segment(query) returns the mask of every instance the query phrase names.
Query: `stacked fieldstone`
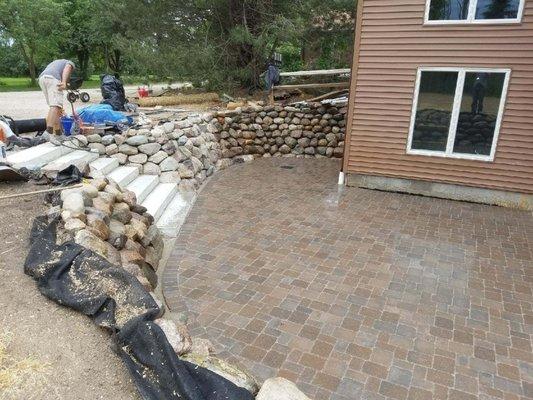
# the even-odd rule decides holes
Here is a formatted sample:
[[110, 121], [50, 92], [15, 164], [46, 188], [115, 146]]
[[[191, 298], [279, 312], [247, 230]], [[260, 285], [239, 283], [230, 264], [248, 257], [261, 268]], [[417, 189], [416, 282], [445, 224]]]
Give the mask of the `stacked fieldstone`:
[[346, 125], [345, 118], [347, 111], [346, 107], [338, 107], [320, 103], [314, 103], [293, 107], [272, 106], [258, 107], [250, 107], [235, 111], [219, 113], [213, 123], [217, 127], [219, 132], [215, 135], [220, 144], [222, 158], [231, 158], [243, 155], [254, 155], [254, 157], [298, 157], [302, 158], [321, 157], [335, 157], [339, 158], [343, 156]]
[[152, 175], [159, 175], [161, 183], [175, 183], [186, 189], [197, 188], [208, 177], [214, 173], [216, 164], [220, 157], [220, 148], [214, 133], [218, 129], [212, 124], [208, 122], [212, 119], [211, 115], [200, 116], [190, 116], [182, 120], [166, 122], [155, 126], [148, 124], [137, 129], [131, 129], [124, 133], [112, 135], [103, 135], [96, 134], [78, 137], [82, 144], [98, 151], [101, 155], [116, 158], [121, 165], [138, 167], [141, 174]]
[[[85, 184], [81, 187], [66, 190], [61, 193], [62, 204], [50, 210], [50, 215], [60, 215], [63, 222], [60, 226], [59, 237], [61, 242], [71, 240], [103, 257], [116, 267], [121, 267], [135, 277], [153, 297], [163, 310], [163, 305], [152, 290], [157, 286], [157, 271], [164, 247], [163, 239], [150, 214], [141, 206], [136, 203], [135, 194], [126, 190], [122, 190], [114, 183], [103, 178], [92, 180], [90, 184]], [[171, 316], [158, 318], [154, 321], [163, 331], [176, 354], [184, 359], [202, 366], [224, 377], [254, 394], [258, 392], [259, 387], [252, 376], [214, 356], [213, 345], [207, 340], [199, 338], [192, 338], [186, 325]], [[128, 319], [136, 316], [133, 310]]]
[[151, 216], [146, 209], [136, 202], [135, 194], [129, 191], [122, 191], [114, 182], [110, 182], [106, 179], [95, 179], [79, 188], [65, 190], [61, 194], [62, 205], [60, 211], [66, 240], [72, 240], [107, 259], [110, 263], [123, 268], [137, 278], [150, 293], [157, 285], [157, 278], [156, 274], [163, 251], [164, 245], [162, 237]]

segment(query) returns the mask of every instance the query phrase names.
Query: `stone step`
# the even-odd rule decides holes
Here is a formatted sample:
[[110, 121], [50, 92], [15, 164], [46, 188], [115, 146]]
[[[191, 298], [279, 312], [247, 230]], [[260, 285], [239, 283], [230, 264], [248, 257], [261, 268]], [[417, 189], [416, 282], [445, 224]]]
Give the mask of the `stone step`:
[[136, 167], [127, 167], [126, 166], [117, 168], [107, 175], [108, 179], [112, 180], [119, 185], [121, 189], [125, 189], [131, 182], [139, 176], [139, 169]]
[[141, 204], [147, 197], [157, 186], [159, 183], [159, 177], [156, 175], [142, 175], [138, 177], [127, 186], [127, 189], [135, 193], [138, 203]]
[[172, 200], [177, 192], [177, 185], [173, 183], [168, 183], [164, 184], [159, 184], [145, 200], [142, 204], [153, 217], [155, 221], [158, 221], [161, 216], [164, 212], [169, 204]]
[[82, 150], [75, 150], [53, 161], [42, 167], [41, 171], [48, 176], [56, 175], [60, 171], [72, 165], [76, 166], [79, 170], [83, 172], [87, 165], [98, 158], [100, 154], [96, 153]]
[[90, 176], [93, 178], [101, 178], [106, 176], [119, 167], [119, 161], [114, 158], [99, 158], [89, 164], [90, 170]]
[[190, 209], [194, 203], [196, 195], [196, 192], [178, 192], [171, 201], [157, 222], [157, 226], [165, 237], [170, 238], [176, 237], [189, 212]]
[[13, 168], [18, 169], [24, 167], [32, 170], [40, 168], [49, 163], [75, 150], [64, 146], [57, 146], [51, 143], [45, 143], [43, 144], [14, 153], [8, 155], [7, 161]]

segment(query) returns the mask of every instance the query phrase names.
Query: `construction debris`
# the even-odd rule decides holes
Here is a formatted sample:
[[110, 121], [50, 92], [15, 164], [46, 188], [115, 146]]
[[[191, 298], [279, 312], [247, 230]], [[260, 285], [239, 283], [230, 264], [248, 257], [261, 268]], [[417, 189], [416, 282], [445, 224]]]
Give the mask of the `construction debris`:
[[200, 93], [202, 94], [197, 94], [169, 96], [155, 97], [141, 98], [136, 101], [140, 107], [170, 106], [185, 104], [197, 104], [211, 102], [218, 102], [220, 99], [218, 93]]
[[0, 166], [0, 181], [6, 182], [27, 181], [27, 179], [22, 175], [18, 172], [12, 168], [7, 166]]

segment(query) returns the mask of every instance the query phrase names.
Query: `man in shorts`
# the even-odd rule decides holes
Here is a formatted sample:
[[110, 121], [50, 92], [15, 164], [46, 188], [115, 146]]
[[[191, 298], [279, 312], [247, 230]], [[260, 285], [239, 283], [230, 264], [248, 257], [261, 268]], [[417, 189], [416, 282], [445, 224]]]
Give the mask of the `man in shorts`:
[[47, 118], [47, 133], [61, 135], [60, 120], [63, 113], [64, 90], [66, 90], [72, 73], [75, 68], [75, 64], [71, 61], [64, 59], [60, 59], [54, 61], [48, 65], [39, 77], [39, 85], [45, 96], [48, 106], [50, 107]]

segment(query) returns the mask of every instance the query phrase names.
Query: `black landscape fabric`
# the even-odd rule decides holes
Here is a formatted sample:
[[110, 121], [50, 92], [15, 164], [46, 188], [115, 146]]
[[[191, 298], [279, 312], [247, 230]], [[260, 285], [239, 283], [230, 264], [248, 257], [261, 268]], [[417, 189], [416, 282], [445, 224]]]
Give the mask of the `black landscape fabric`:
[[41, 293], [59, 304], [75, 309], [92, 318], [94, 322], [115, 332], [118, 351], [130, 372], [142, 398], [148, 400], [168, 400], [172, 399], [189, 400], [252, 400], [253, 396], [246, 390], [235, 385], [224, 378], [206, 369], [182, 360], [174, 352], [161, 328], [153, 322], [160, 311], [155, 301], [134, 276], [122, 269], [114, 266], [97, 254], [71, 241], [58, 245], [56, 242], [58, 218], [49, 223], [47, 217], [39, 217], [34, 221], [31, 237], [31, 248], [25, 263], [25, 272], [36, 280]]

